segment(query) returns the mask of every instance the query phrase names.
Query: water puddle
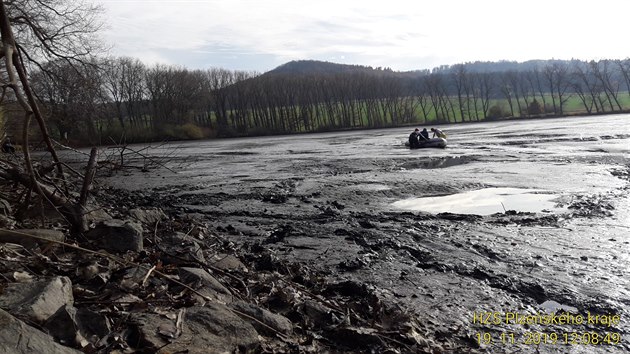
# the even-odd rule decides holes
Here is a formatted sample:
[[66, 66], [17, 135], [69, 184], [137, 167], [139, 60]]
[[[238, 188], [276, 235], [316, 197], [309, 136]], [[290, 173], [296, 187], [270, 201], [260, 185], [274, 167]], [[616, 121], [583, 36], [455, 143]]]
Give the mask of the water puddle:
[[496, 213], [501, 213], [507, 210], [513, 210], [523, 212], [556, 212], [564, 210], [556, 206], [557, 195], [545, 193], [539, 190], [512, 188], [487, 188], [462, 193], [438, 197], [412, 198], [395, 202], [391, 205], [401, 209], [434, 213], [451, 212], [449, 213], [465, 214], [488, 215]]

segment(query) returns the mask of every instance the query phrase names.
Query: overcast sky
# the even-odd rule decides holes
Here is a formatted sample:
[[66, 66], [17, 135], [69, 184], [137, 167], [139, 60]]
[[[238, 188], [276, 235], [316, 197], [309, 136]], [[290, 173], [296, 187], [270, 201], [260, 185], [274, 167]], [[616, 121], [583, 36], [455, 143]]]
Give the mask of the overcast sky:
[[135, 57], [148, 64], [161, 63], [180, 65], [191, 69], [220, 68], [265, 72], [291, 60], [313, 59], [341, 63], [388, 67], [399, 71], [433, 68], [440, 65], [477, 61], [515, 60], [520, 62], [532, 59], [621, 59], [630, 57], [628, 41], [628, 20], [630, 0], [605, 0], [589, 1], [567, 0], [422, 0], [411, 1], [393, 0], [312, 0], [93, 0], [104, 4], [107, 27], [102, 36], [112, 47], [111, 55]]

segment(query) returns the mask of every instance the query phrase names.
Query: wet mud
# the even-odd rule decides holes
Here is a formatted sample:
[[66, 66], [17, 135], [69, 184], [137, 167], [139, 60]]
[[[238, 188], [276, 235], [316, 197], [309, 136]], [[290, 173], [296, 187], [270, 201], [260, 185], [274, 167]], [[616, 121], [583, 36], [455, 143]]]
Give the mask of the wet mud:
[[[238, 246], [306, 268], [334, 284], [347, 284], [333, 292], [361, 293], [367, 287], [372, 295], [416, 319], [427, 337], [445, 352], [520, 353], [624, 353], [630, 351], [630, 176], [628, 116], [617, 116], [441, 126], [450, 137], [447, 149], [406, 150], [402, 145], [409, 129], [398, 129], [183, 143], [169, 146], [177, 151], [178, 174], [166, 170], [122, 172], [106, 179], [103, 188], [115, 188], [118, 205], [156, 206], [200, 220]], [[519, 210], [517, 203], [504, 202], [499, 212], [487, 214], [474, 212], [420, 211], [400, 209], [394, 203], [415, 198], [450, 196], [490, 188], [511, 188], [553, 195], [554, 208], [542, 208], [536, 212]], [[588, 321], [597, 316], [619, 316], [615, 323], [525, 324], [504, 320], [509, 315], [555, 314], [583, 315]], [[480, 320], [482, 314], [499, 314], [499, 324]], [[584, 343], [585, 333], [598, 333], [599, 343]]]

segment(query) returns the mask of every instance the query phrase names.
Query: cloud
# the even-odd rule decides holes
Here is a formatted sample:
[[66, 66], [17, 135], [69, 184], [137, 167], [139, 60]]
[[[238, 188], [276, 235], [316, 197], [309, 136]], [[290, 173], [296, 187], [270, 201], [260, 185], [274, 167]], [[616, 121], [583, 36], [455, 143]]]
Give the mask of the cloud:
[[623, 15], [630, 6], [619, 0], [601, 0], [588, 6], [565, 0], [532, 0], [525, 2], [490, 0], [469, 1], [459, 0], [421, 1], [411, 2], [399, 0], [380, 1], [330, 0], [308, 1], [282, 0], [186, 0], [174, 1], [140, 0], [118, 1], [103, 1], [111, 27], [105, 36], [114, 45], [116, 54], [133, 56], [147, 62], [158, 62], [205, 67], [224, 65], [230, 69], [255, 68], [263, 72], [290, 60], [336, 58], [342, 60], [356, 60], [356, 64], [391, 67], [397, 70], [421, 69], [444, 64], [477, 60], [517, 60], [559, 58], [585, 58], [591, 56], [626, 57], [628, 52], [622, 46], [625, 20]]

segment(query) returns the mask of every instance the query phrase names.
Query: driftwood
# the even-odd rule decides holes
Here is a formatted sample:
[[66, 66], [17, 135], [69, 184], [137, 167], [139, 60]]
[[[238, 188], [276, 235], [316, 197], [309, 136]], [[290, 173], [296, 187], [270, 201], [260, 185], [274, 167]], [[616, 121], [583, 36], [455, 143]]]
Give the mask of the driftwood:
[[57, 186], [52, 181], [45, 183], [40, 179], [32, 177], [39, 174], [26, 173], [16, 165], [0, 164], [0, 178], [17, 183], [25, 187], [29, 191], [26, 195], [28, 200], [31, 191], [35, 191], [47, 202], [57, 210], [60, 214], [70, 225], [73, 233], [81, 233], [87, 231], [88, 227], [85, 215], [85, 208], [96, 168], [98, 151], [96, 148], [92, 148], [91, 155], [83, 181], [80, 197], [77, 202], [70, 198]]

